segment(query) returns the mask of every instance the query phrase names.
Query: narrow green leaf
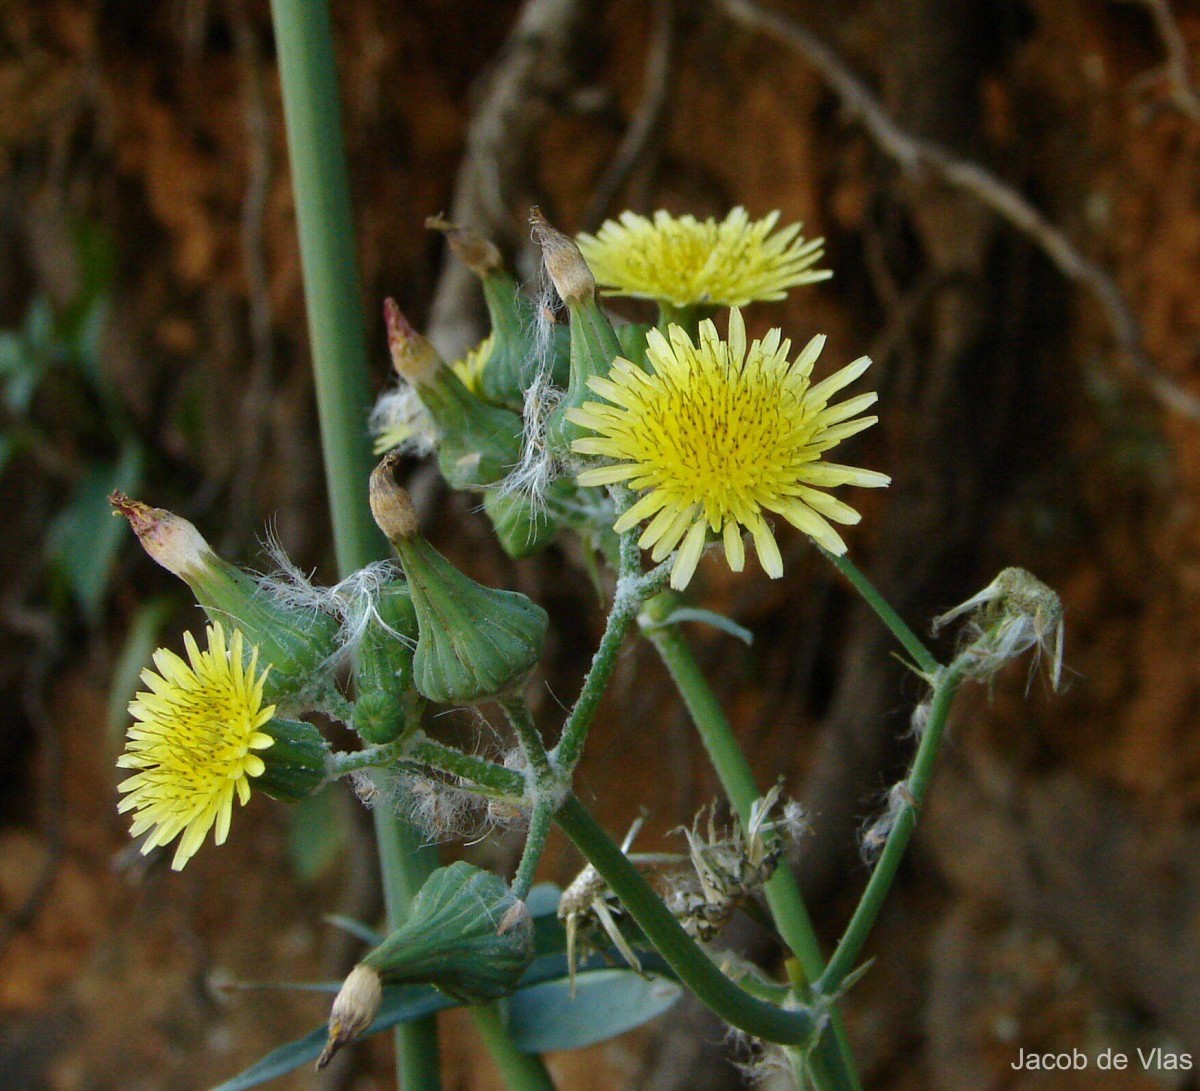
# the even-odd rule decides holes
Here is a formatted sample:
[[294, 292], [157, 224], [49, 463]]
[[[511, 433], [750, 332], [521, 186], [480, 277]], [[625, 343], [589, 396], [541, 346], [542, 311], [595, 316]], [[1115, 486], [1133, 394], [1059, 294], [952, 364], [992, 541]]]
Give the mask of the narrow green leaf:
[[668, 616], [646, 628], [658, 628], [682, 622], [696, 622], [708, 625], [732, 636], [748, 645], [753, 644], [753, 633], [724, 615], [709, 609], [689, 607], [679, 607], [671, 612]]
[[322, 916], [322, 920], [342, 930], [359, 939], [370, 947], [378, 946], [385, 938], [384, 934], [356, 919], [340, 914], [327, 914]]

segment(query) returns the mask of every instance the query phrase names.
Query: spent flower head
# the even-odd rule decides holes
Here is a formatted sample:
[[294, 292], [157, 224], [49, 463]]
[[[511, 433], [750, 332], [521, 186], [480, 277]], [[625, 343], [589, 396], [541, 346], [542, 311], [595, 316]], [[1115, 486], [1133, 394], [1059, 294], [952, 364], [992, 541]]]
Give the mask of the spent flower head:
[[617, 221], [607, 220], [595, 235], [579, 234], [578, 244], [599, 285], [609, 294], [651, 299], [677, 307], [702, 305], [741, 306], [753, 301], [781, 300], [791, 287], [828, 279], [832, 271], [811, 268], [823, 255], [823, 239], [804, 240], [797, 222], [772, 234], [780, 214], [776, 210], [761, 220], [751, 221], [745, 209], [737, 206], [719, 223], [713, 218], [699, 221], [689, 214], [677, 218], [660, 209], [652, 219], [626, 211]]
[[747, 346], [742, 314], [733, 308], [725, 342], [710, 319], [701, 323], [697, 345], [680, 326], [670, 326], [667, 337], [651, 330], [646, 343], [651, 374], [619, 357], [607, 378], [591, 378], [588, 386], [603, 399], [569, 412], [571, 421], [597, 434], [574, 442], [574, 452], [614, 460], [609, 464], [585, 470], [577, 479], [582, 487], [624, 483], [642, 495], [613, 525], [618, 534], [649, 518], [639, 541], [657, 563], [678, 547], [670, 584], [679, 590], [688, 585], [711, 532], [721, 536], [730, 568], [741, 572], [744, 562], [743, 530], [750, 530], [762, 566], [771, 578], [782, 576], [782, 559], [765, 513], [777, 513], [833, 554], [845, 553], [845, 543], [830, 523], [856, 524], [860, 514], [823, 490], [844, 484], [878, 488], [891, 482], [883, 473], [823, 461], [825, 452], [878, 420], [859, 415], [877, 400], [872, 392], [830, 405], [831, 397], [863, 374], [871, 362], [865, 356], [814, 385], [811, 371], [826, 339], [815, 336], [794, 361], [789, 361], [791, 343], [776, 329]]
[[267, 671], [257, 669], [257, 647], [246, 657], [242, 633], [234, 629], [228, 643], [221, 624], [207, 626], [207, 648], [202, 651], [191, 634], [185, 634], [188, 663], [168, 649], [158, 649], [152, 658], [157, 671], [147, 668], [140, 676], [149, 689], [138, 693], [128, 708], [136, 721], [129, 729], [125, 752], [118, 759], [118, 767], [137, 770], [117, 787], [125, 796], [118, 806], [119, 812], [135, 811], [130, 834], [135, 837], [151, 830], [141, 848], [144, 854], [181, 836], [171, 867], [179, 871], [196, 852], [210, 829], [215, 828], [215, 843], [221, 845], [228, 836], [235, 793], [243, 805], [250, 799], [250, 778], [261, 776], [266, 766], [256, 752], [273, 746], [274, 738], [261, 730], [273, 716], [276, 706], [263, 704], [263, 686]]

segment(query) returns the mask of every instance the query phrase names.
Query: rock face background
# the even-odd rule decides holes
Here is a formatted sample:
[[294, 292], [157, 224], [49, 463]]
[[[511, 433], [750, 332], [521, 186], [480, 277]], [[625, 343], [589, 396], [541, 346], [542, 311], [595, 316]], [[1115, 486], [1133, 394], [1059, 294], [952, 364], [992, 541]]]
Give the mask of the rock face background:
[[[486, 226], [529, 275], [524, 212], [532, 202], [571, 230], [626, 207], [721, 215], [734, 204], [799, 220], [826, 237], [835, 280], [749, 312], [753, 331], [828, 332], [827, 365], [871, 353], [882, 418], [855, 456], [895, 477], [886, 495], [871, 496], [852, 553], [918, 626], [1018, 563], [1061, 590], [1067, 607], [1069, 692], [1056, 698], [1016, 667], [990, 693], [966, 692], [914, 848], [870, 949], [878, 961], [847, 1001], [852, 1034], [870, 1088], [1191, 1088], [1187, 1073], [1017, 1075], [1016, 1050], [1200, 1050], [1200, 723], [1200, 422], [1166, 403], [1174, 389], [1196, 396], [1200, 317], [1200, 102], [1187, 81], [1200, 45], [1200, 5], [1167, 0], [800, 0], [775, 7], [832, 48], [907, 136], [935, 142], [1021, 193], [1105, 277], [1140, 323], [1154, 383], [1120, 350], [1107, 310], [1038, 243], [938, 169], [901, 170], [804, 54], [713, 4], [355, 0], [334, 5], [364, 285], [382, 386], [387, 362], [377, 304], [390, 293], [451, 352], [478, 336], [479, 302], [421, 222], [442, 209]], [[32, 355], [52, 362], [29, 400], [6, 378], [0, 555], [0, 756], [0, 1072], [23, 1089], [190, 1088], [213, 1084], [323, 1018], [322, 1001], [306, 994], [225, 992], [219, 982], [335, 977], [353, 952], [321, 913], [376, 913], [363, 814], [339, 796], [292, 818], [261, 797], [237, 816], [229, 845], [203, 851], [179, 877], [130, 855], [113, 793], [124, 702], [152, 619], [170, 641], [197, 615], [126, 534], [107, 582], [95, 587], [54, 563], [71, 499], [136, 448], [145, 498], [189, 515], [229, 555], [250, 561], [266, 520], [301, 566], [332, 576], [277, 79], [266, 3], [13, 0], [0, 6], [0, 326], [36, 343], [39, 315], [72, 316], [99, 291], [108, 308], [83, 370], [58, 343]], [[756, 632], [752, 650], [703, 630], [694, 635], [766, 785], [781, 773], [815, 818], [800, 864], [823, 928], [832, 940], [866, 877], [853, 842], [910, 749], [904, 727], [916, 691], [886, 637], [797, 535], [784, 536], [787, 580], [703, 569], [702, 598]], [[712, 799], [716, 785], [650, 653], [629, 650], [586, 759], [582, 787], [614, 832], [647, 805], [649, 844]], [[430, 533], [477, 575], [528, 591], [559, 619], [539, 693], [547, 723], [573, 694], [600, 627], [590, 588], [565, 552], [514, 565], [499, 554], [480, 515], [413, 466]], [[685, 1008], [665, 1023], [552, 1064], [564, 1088], [736, 1087], [715, 1027]], [[451, 1087], [498, 1087], [464, 1019], [444, 1023]], [[297, 1075], [290, 1086], [386, 1087], [385, 1051], [364, 1046], [325, 1082]], [[543, 874], [565, 884], [579, 861], [555, 840]], [[507, 867], [518, 846], [503, 840], [466, 849], [475, 860]], [[750, 929], [742, 939], [769, 961], [771, 945]]]

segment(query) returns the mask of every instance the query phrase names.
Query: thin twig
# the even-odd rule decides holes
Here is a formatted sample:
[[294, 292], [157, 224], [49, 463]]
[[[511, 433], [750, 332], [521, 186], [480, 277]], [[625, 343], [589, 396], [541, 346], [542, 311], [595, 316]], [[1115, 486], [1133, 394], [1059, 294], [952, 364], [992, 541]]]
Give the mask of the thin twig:
[[1200, 98], [1192, 83], [1191, 63], [1188, 48], [1167, 0], [1136, 0], [1149, 9], [1166, 53], [1166, 60], [1163, 73], [1170, 87], [1171, 99], [1177, 108], [1192, 120], [1200, 121]]
[[642, 97], [632, 115], [621, 142], [610, 164], [597, 183], [583, 223], [584, 230], [593, 231], [601, 224], [616, 198], [635, 170], [654, 146], [666, 112], [671, 84], [675, 23], [674, 0], [656, 0], [654, 26], [651, 39], [647, 49]]
[[878, 100], [825, 43], [798, 22], [762, 8], [749, 0], [720, 0], [727, 13], [739, 23], [763, 32], [799, 52], [835, 91], [847, 113], [859, 119], [877, 146], [911, 174], [926, 172], [952, 187], [970, 194], [1038, 246], [1066, 278], [1085, 286], [1100, 304], [1116, 342], [1134, 372], [1161, 403], [1193, 419], [1200, 419], [1200, 399], [1159, 372], [1145, 350], [1141, 327], [1114, 280], [1101, 267], [1082, 255], [1059, 228], [1051, 223], [1014, 188], [975, 163], [965, 160], [939, 144], [918, 139], [897, 125]]

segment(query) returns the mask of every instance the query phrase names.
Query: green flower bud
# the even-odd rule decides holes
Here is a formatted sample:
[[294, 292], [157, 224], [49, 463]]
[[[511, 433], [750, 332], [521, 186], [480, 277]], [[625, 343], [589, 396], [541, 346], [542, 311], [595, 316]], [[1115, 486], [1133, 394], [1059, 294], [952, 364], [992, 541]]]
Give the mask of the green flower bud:
[[646, 323], [627, 323], [614, 328], [621, 348], [620, 355], [631, 362], [646, 370], [651, 370], [647, 362], [647, 354], [646, 349], [648, 332], [656, 327]]
[[408, 579], [419, 632], [414, 662], [414, 684], [419, 693], [437, 703], [470, 704], [511, 691], [521, 685], [540, 657], [548, 620], [545, 611], [520, 593], [486, 588], [456, 569], [419, 535], [416, 515], [407, 493], [394, 482], [394, 456], [377, 465], [370, 479], [370, 501], [375, 520], [395, 546]]
[[501, 480], [520, 459], [523, 429], [522, 418], [508, 410], [488, 404], [471, 393], [453, 371], [445, 365], [430, 342], [415, 331], [403, 316], [393, 299], [385, 300], [385, 317], [394, 370], [411, 385], [432, 419], [439, 433], [438, 462], [444, 477], [453, 488], [461, 489], [486, 486]]
[[566, 412], [596, 398], [588, 386], [588, 379], [607, 375], [615, 358], [623, 353], [621, 345], [611, 324], [597, 301], [594, 278], [575, 243], [568, 237], [554, 229], [535, 208], [531, 213], [534, 241], [541, 247], [545, 268], [569, 311], [570, 357], [570, 373], [566, 394], [546, 422], [546, 441], [551, 450], [565, 458], [569, 455], [571, 442], [590, 433], [567, 419]]
[[413, 900], [406, 921], [362, 960], [362, 965], [374, 970], [386, 983], [428, 983], [460, 1002], [477, 1003], [511, 994], [533, 959], [533, 924], [528, 909], [500, 877], [461, 861], [433, 871]]
[[[444, 232], [453, 253], [481, 280], [492, 329], [493, 347], [480, 375], [480, 391], [486, 400], [520, 411], [523, 407], [525, 392], [533, 380], [539, 366], [536, 330], [537, 316], [533, 302], [521, 292], [516, 282], [504, 268], [499, 250], [491, 242], [470, 229], [457, 226], [439, 217], [429, 217], [425, 226]], [[565, 386], [569, 377], [569, 336], [565, 328], [555, 324], [551, 333], [551, 379], [556, 385]]]
[[274, 717], [259, 730], [275, 739], [274, 744], [259, 752], [266, 770], [254, 780], [254, 787], [283, 802], [295, 802], [315, 793], [329, 777], [326, 761], [330, 746], [317, 728], [307, 721], [295, 721]]
[[242, 630], [247, 648], [258, 646], [261, 662], [271, 664], [264, 691], [265, 700], [294, 703], [317, 688], [315, 676], [336, 650], [339, 624], [336, 618], [313, 609], [303, 610], [286, 607], [274, 599], [255, 578], [218, 556], [191, 522], [164, 509], [153, 508], [116, 491], [108, 498], [116, 512], [126, 517], [146, 552], [159, 564], [186, 582], [210, 620]]
[[352, 727], [366, 742], [377, 744], [393, 741], [401, 733], [410, 710], [414, 651], [418, 630], [416, 615], [408, 585], [402, 581], [397, 581], [384, 588], [367, 623], [355, 656], [356, 699]]
[[491, 521], [503, 550], [514, 559], [534, 554], [546, 546], [558, 531], [558, 522], [550, 510], [549, 493], [570, 493], [572, 484], [566, 479], [556, 479], [547, 489], [547, 503], [536, 506], [524, 492], [504, 493], [498, 490], [488, 490], [485, 494], [483, 508]]

